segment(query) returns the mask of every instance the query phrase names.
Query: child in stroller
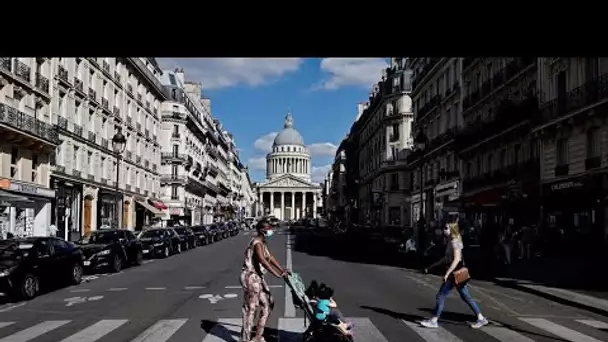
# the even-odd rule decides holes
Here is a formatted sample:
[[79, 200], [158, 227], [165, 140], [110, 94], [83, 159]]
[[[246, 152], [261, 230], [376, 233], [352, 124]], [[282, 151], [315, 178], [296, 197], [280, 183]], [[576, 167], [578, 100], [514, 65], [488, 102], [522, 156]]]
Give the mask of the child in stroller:
[[319, 286], [317, 282], [313, 280], [305, 293], [309, 299], [314, 308], [315, 318], [320, 321], [325, 321], [333, 325], [341, 331], [345, 335], [350, 335], [351, 333], [352, 325], [344, 321], [343, 317], [337, 308], [337, 304], [333, 298], [334, 290], [323, 283]]

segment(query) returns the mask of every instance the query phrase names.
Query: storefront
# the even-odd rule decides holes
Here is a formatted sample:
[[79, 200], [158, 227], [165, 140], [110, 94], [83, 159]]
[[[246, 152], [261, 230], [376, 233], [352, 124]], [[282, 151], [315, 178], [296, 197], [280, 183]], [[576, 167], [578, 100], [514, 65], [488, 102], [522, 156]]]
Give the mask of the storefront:
[[70, 240], [78, 239], [78, 238], [92, 229], [90, 223], [82, 221], [83, 188], [82, 184], [77, 183], [61, 179], [62, 178], [51, 177], [51, 183], [56, 193], [56, 197], [52, 201], [52, 217], [51, 221], [57, 228], [57, 236]]
[[605, 233], [606, 188], [608, 184], [605, 173], [580, 176], [549, 183], [543, 185], [543, 220], [542, 235], [549, 241], [553, 251], [564, 250], [579, 256], [584, 254], [591, 256], [605, 247], [606, 231]]
[[7, 179], [0, 179], [0, 232], [4, 239], [9, 232], [16, 236], [48, 236], [50, 232], [51, 216], [52, 207], [51, 202], [55, 197], [55, 190], [43, 187], [36, 184]]
[[101, 228], [110, 227], [114, 228], [119, 226], [120, 214], [122, 209], [123, 195], [115, 192], [99, 188], [97, 202], [97, 228]]
[[135, 215], [136, 217], [134, 230], [139, 231], [145, 227], [160, 226], [161, 219], [166, 215], [164, 210], [168, 208], [163, 202], [159, 201], [153, 201], [149, 199], [141, 198], [135, 198]]

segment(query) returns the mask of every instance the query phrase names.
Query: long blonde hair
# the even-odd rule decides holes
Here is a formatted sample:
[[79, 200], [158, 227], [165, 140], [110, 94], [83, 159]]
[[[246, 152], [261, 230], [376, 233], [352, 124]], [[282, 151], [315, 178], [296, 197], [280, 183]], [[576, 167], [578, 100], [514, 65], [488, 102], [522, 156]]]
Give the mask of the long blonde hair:
[[462, 238], [459, 227], [458, 223], [450, 223], [449, 222], [448, 227], [450, 231], [450, 237], [451, 239], [455, 239], [461, 242], [462, 242]]

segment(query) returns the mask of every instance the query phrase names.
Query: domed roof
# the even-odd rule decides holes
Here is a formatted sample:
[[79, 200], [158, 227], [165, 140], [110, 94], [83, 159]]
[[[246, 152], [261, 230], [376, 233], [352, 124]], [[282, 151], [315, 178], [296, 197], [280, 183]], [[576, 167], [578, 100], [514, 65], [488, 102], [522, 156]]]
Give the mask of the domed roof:
[[274, 138], [273, 146], [290, 145], [299, 145], [304, 146], [304, 141], [302, 137], [298, 131], [293, 127], [293, 118], [291, 113], [287, 113], [285, 118], [284, 129]]

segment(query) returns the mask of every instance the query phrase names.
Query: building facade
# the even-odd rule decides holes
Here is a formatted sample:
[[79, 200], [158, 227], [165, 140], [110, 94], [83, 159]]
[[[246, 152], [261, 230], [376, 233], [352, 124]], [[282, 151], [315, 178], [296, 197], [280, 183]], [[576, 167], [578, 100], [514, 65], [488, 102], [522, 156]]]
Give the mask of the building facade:
[[55, 190], [51, 188], [51, 162], [57, 148], [61, 143], [56, 128], [53, 107], [54, 79], [53, 60], [48, 58], [0, 57], [0, 133], [3, 137], [0, 147], [0, 233], [4, 239], [8, 233], [25, 236], [40, 235], [47, 235], [52, 219], [52, 203], [55, 197]]
[[[358, 222], [384, 226], [402, 227], [407, 224], [409, 215], [409, 174], [406, 163], [397, 163], [403, 151], [412, 147], [411, 128], [413, 117], [410, 94], [411, 86], [411, 72], [407, 67], [407, 58], [392, 58], [390, 67], [384, 70], [382, 80], [375, 85], [369, 97], [369, 103], [359, 104], [359, 113], [349, 135], [347, 144], [350, 148], [345, 146], [347, 165], [357, 171], [356, 177], [344, 175], [346, 183], [353, 182], [357, 190], [356, 199], [350, 199], [351, 207], [357, 207]], [[350, 159], [352, 155], [359, 165], [352, 165]]]
[[411, 218], [412, 222], [416, 222], [422, 218], [426, 221], [441, 220], [446, 213], [458, 209], [453, 203], [459, 198], [460, 189], [459, 172], [459, 160], [454, 148], [454, 139], [457, 131], [462, 124], [461, 63], [461, 58], [433, 58], [420, 57], [409, 59], [408, 67], [413, 71], [411, 97], [415, 115], [413, 130], [413, 136], [419, 135], [421, 131], [426, 141], [423, 151], [419, 150], [409, 156], [408, 163], [412, 171], [413, 188]]
[[281, 220], [296, 219], [307, 217], [316, 218], [318, 207], [322, 205], [321, 200], [322, 189], [320, 185], [311, 183], [311, 173], [312, 167], [310, 154], [305, 145], [302, 137], [299, 132], [295, 129], [292, 114], [288, 113], [285, 118], [284, 129], [275, 137], [271, 151], [267, 156], [266, 181], [257, 184], [258, 201], [262, 206], [263, 215], [274, 216]]

